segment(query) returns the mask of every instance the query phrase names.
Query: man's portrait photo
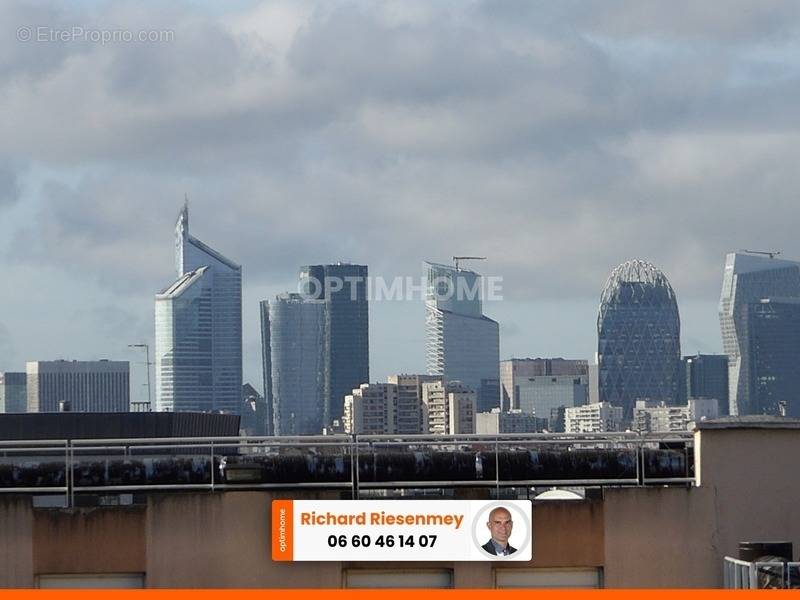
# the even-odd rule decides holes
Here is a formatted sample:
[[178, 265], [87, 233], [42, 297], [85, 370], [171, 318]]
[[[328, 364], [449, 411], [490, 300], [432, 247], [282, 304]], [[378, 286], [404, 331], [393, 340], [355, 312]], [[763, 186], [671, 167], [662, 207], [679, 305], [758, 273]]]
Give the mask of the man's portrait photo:
[[511, 514], [509, 510], [503, 507], [497, 507], [490, 512], [487, 524], [491, 537], [482, 547], [487, 553], [498, 556], [509, 556], [518, 550], [509, 544], [509, 539], [511, 535], [513, 527], [513, 522]]

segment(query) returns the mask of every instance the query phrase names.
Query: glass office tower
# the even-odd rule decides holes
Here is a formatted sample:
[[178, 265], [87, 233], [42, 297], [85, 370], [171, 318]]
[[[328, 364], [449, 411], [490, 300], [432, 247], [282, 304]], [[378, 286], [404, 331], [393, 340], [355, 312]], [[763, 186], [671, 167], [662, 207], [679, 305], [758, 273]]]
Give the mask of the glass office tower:
[[[204, 321], [202, 327], [210, 327], [210, 343], [202, 348], [203, 366], [209, 372], [202, 377], [202, 393], [197, 389], [198, 396], [181, 398], [156, 385], [156, 410], [181, 410], [218, 411], [239, 414], [241, 406], [242, 370], [242, 321], [241, 306], [242, 298], [241, 267], [189, 234], [189, 222], [188, 205], [184, 205], [176, 225], [176, 265], [178, 280], [156, 297], [156, 365], [161, 367], [160, 382], [181, 381], [185, 376], [195, 381], [195, 373], [200, 363], [170, 360], [170, 356], [185, 345], [191, 346], [195, 338], [205, 338], [207, 331], [192, 330], [189, 323], [170, 323], [169, 319], [176, 319], [180, 313], [185, 315], [200, 310], [177, 301], [180, 311], [175, 311], [175, 299], [198, 286], [198, 279], [202, 280], [202, 295], [209, 298], [203, 309], [208, 311], [209, 323]], [[202, 275], [187, 280], [185, 276], [198, 273]], [[173, 309], [165, 308], [172, 303]]]
[[797, 415], [797, 404], [790, 392], [800, 363], [800, 342], [794, 321], [796, 309], [794, 301], [800, 298], [800, 263], [773, 258], [774, 255], [738, 252], [727, 254], [719, 311], [724, 350], [729, 360], [729, 402], [731, 415], [766, 414], [778, 414], [780, 400], [788, 401], [787, 414]]
[[271, 393], [273, 401], [274, 435], [318, 435], [323, 432], [325, 413], [325, 373], [324, 369], [325, 329], [325, 301], [309, 299], [299, 294], [281, 294], [269, 303], [267, 318], [262, 325], [270, 342]]
[[305, 298], [324, 302], [323, 361], [325, 407], [324, 424], [329, 425], [335, 420], [340, 420], [343, 414], [344, 398], [369, 380], [369, 314], [367, 289], [368, 266], [348, 263], [338, 263], [325, 265], [312, 265], [301, 267], [300, 273], [301, 289]]
[[0, 372], [0, 413], [23, 413], [27, 412], [27, 374], [24, 372]]
[[266, 431], [265, 435], [274, 435], [275, 427], [272, 388], [271, 336], [269, 318], [269, 301], [264, 300], [259, 303], [260, 315], [262, 360], [262, 380], [266, 410], [265, 420], [266, 422]]
[[477, 412], [485, 412], [500, 406], [499, 359], [499, 326], [497, 322], [483, 315], [480, 293], [480, 276], [477, 272], [429, 262], [424, 264], [427, 280], [426, 303], [426, 342], [427, 370], [429, 374], [442, 376], [445, 381], [459, 381], [477, 393]]
[[683, 358], [685, 378], [685, 398], [712, 398], [718, 400], [720, 413], [724, 415], [728, 413], [728, 399], [729, 395], [728, 376], [728, 357], [724, 355], [710, 355], [698, 354], [694, 356], [687, 356]]
[[630, 260], [613, 269], [602, 293], [598, 318], [598, 364], [600, 401], [623, 407], [625, 419], [631, 419], [636, 400], [645, 399], [675, 404], [680, 397], [681, 371], [680, 322], [675, 293], [664, 274], [651, 264], [640, 260]]
[[155, 302], [156, 342], [155, 362], [156, 410], [174, 412], [197, 411], [204, 412], [214, 409], [213, 365], [212, 284], [208, 267], [203, 267], [186, 274], [156, 296]]

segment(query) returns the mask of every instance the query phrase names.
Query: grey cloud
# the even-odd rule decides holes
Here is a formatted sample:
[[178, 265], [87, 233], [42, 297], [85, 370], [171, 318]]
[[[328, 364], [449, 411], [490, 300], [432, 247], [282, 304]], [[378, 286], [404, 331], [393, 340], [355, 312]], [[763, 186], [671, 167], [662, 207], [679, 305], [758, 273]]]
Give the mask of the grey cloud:
[[21, 192], [21, 186], [16, 169], [0, 164], [0, 207], [14, 203], [20, 198]]
[[[780, 37], [787, 28], [754, 4], [751, 24], [728, 13], [711, 25], [706, 9], [674, 4], [623, 13], [620, 3], [584, 5], [585, 20], [576, 3], [488, 3], [475, 9], [423, 3], [424, 18], [393, 21], [371, 4], [336, 3], [319, 6], [283, 49], [255, 33], [241, 34], [197, 9], [144, 11], [129, 3], [92, 17], [95, 24], [124, 22], [133, 27], [168, 27], [177, 31], [174, 44], [67, 47], [71, 61], [40, 55], [41, 69], [28, 67], [29, 86], [0, 79], [16, 119], [0, 121], [0, 149], [60, 167], [82, 167], [78, 184], [53, 182], [45, 186], [36, 224], [18, 227], [15, 259], [62, 266], [122, 290], [156, 289], [171, 279], [172, 220], [185, 190], [192, 197], [194, 233], [244, 265], [246, 277], [262, 286], [292, 280], [298, 264], [339, 259], [371, 263], [374, 272], [417, 275], [421, 258], [446, 259], [461, 248], [491, 257], [485, 268], [503, 276], [511, 298], [597, 296], [611, 267], [632, 256], [648, 258], [663, 268], [681, 295], [716, 297], [724, 252], [745, 245], [779, 244], [787, 255], [800, 255], [789, 223], [793, 222], [796, 156], [793, 132], [776, 129], [796, 120], [798, 88], [793, 66], [772, 63], [769, 79], [741, 77], [755, 63], [745, 58], [752, 46]], [[793, 8], [784, 3], [778, 9], [791, 24]]]

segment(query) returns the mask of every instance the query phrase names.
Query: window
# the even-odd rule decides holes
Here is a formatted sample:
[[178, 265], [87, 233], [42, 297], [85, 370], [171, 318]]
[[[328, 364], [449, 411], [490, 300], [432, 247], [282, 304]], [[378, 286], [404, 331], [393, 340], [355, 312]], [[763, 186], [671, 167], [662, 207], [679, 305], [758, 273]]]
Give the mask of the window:
[[343, 574], [343, 587], [348, 588], [453, 588], [453, 572], [449, 569], [391, 570], [367, 569], [346, 569]]
[[553, 568], [531, 569], [494, 569], [495, 587], [500, 588], [602, 588], [602, 569], [588, 567], [586, 568]]
[[75, 588], [110, 588], [125, 589], [144, 588], [145, 573], [131, 573], [103, 574], [93, 573], [91, 574], [44, 574], [36, 576], [36, 587], [41, 588], [58, 588], [62, 589]]

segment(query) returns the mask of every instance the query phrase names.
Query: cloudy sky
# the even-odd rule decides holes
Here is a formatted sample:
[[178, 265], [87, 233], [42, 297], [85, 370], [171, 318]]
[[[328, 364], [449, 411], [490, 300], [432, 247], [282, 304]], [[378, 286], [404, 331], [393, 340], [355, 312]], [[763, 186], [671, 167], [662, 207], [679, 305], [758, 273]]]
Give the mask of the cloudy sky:
[[[100, 357], [141, 360], [126, 344], [153, 339], [153, 294], [173, 279], [173, 223], [186, 193], [190, 197], [192, 233], [243, 265], [245, 378], [260, 385], [258, 301], [293, 287], [299, 264], [341, 261], [368, 263], [374, 276], [419, 276], [422, 259], [447, 261], [454, 253], [487, 256], [477, 269], [503, 279], [503, 301], [487, 303], [485, 312], [501, 322], [501, 355], [591, 357], [596, 345], [596, 308], [610, 269], [632, 256], [649, 260], [666, 272], [680, 300], [684, 354], [721, 350], [716, 311], [725, 252], [740, 248], [775, 249], [799, 259], [800, 2], [771, 0], [713, 2], [469, 0], [198, 2], [8, 2], [0, 3], [0, 370], [24, 370], [25, 360]], [[381, 380], [390, 372], [424, 370], [424, 312], [420, 302], [382, 302], [371, 305], [371, 379]], [[169, 32], [163, 41], [93, 41], [102, 31]]]

